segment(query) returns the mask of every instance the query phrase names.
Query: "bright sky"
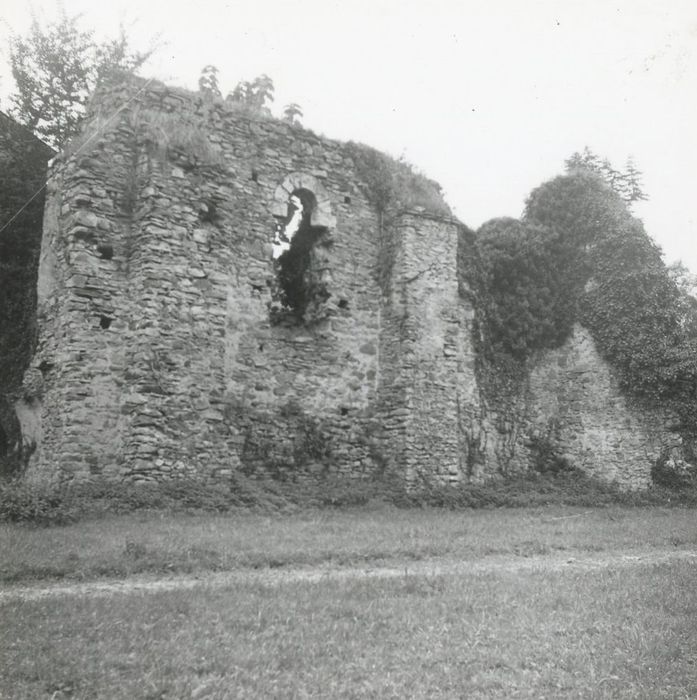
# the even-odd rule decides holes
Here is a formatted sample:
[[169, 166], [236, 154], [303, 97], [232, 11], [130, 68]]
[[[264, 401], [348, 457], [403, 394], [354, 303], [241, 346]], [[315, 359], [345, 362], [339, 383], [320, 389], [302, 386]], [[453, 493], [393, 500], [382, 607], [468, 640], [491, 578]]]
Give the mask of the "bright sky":
[[[83, 24], [102, 36], [113, 35], [123, 19], [135, 48], [145, 48], [158, 33], [163, 46], [142, 73], [194, 89], [200, 72], [207, 63], [217, 65], [224, 94], [239, 81], [266, 73], [275, 81], [277, 114], [289, 101], [301, 104], [305, 125], [329, 137], [362, 141], [397, 156], [402, 155], [444, 186], [447, 199], [461, 220], [473, 228], [495, 216], [520, 216], [528, 192], [563, 169], [563, 160], [586, 145], [621, 169], [630, 155], [644, 175], [644, 188], [651, 198], [634, 209], [664, 251], [667, 263], [679, 259], [697, 273], [697, 3], [693, 0], [412, 0], [198, 0], [111, 0], [101, 6], [93, 0], [63, 0], [68, 14], [83, 12]], [[22, 33], [29, 25], [30, 5], [24, 0], [2, 0], [0, 33], [4, 47], [9, 29]], [[56, 0], [33, 0], [34, 10], [39, 18], [56, 16]], [[5, 64], [0, 67], [0, 107], [13, 86]]]

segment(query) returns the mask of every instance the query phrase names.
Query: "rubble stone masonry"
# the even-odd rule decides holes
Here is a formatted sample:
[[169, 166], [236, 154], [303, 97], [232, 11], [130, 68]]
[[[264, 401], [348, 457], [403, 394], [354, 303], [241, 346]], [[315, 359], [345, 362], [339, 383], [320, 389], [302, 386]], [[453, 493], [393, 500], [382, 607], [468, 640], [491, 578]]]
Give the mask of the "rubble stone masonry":
[[[496, 407], [486, 406], [477, 389], [471, 328], [474, 311], [461, 291], [457, 260], [462, 223], [415, 209], [384, 218], [371, 202], [349, 147], [288, 123], [252, 116], [157, 83], [137, 83], [106, 94], [94, 103], [83, 137], [54, 163], [49, 184], [38, 285], [39, 344], [25, 381], [28, 389], [15, 408], [28, 436], [37, 443], [27, 474], [37, 480], [112, 480], [155, 481], [184, 476], [223, 481], [236, 474], [314, 482], [334, 473], [358, 479], [387, 471], [404, 485], [477, 481], [514, 469], [527, 469], [530, 436], [555, 424], [555, 438], [571, 462], [630, 488], [647, 485], [652, 462], [674, 436], [622, 398], [588, 336], [580, 328], [565, 347], [541, 359], [508, 425], [498, 420]], [[301, 301], [291, 305], [272, 255], [274, 238], [287, 232], [292, 194], [303, 198], [309, 216], [296, 235], [309, 241], [297, 282]]]

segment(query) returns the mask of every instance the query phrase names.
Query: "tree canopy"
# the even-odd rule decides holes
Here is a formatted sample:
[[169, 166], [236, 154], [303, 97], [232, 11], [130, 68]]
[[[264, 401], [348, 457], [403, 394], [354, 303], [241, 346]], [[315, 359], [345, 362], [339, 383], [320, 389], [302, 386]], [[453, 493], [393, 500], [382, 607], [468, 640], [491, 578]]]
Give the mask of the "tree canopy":
[[142, 52], [132, 50], [123, 25], [114, 38], [98, 43], [92, 31], [80, 29], [80, 15], [69, 16], [63, 8], [58, 20], [42, 25], [35, 16], [26, 35], [14, 35], [10, 41], [10, 65], [16, 88], [10, 99], [10, 113], [17, 121], [30, 129], [55, 149], [60, 149], [78, 130], [89, 96], [97, 86], [120, 80], [124, 75], [136, 72], [152, 54], [154, 49]]
[[687, 293], [692, 289], [682, 270], [667, 268], [658, 247], [628, 209], [628, 197], [592, 167], [575, 167], [538, 187], [529, 195], [522, 220], [496, 219], [484, 224], [476, 234], [476, 252], [464, 269], [477, 313], [480, 360], [494, 373], [512, 368], [523, 376], [528, 360], [537, 352], [562, 343], [576, 321], [589, 329], [601, 354], [611, 364], [622, 386], [629, 395], [665, 406], [677, 416], [686, 435], [697, 436], [697, 302]]
[[648, 199], [641, 181], [642, 174], [636, 167], [632, 159], [628, 159], [624, 171], [618, 170], [613, 167], [608, 159], [602, 158], [594, 153], [587, 146], [582, 153], [576, 152], [565, 161], [566, 172], [570, 175], [581, 170], [599, 175], [622, 200], [630, 207], [634, 202]]

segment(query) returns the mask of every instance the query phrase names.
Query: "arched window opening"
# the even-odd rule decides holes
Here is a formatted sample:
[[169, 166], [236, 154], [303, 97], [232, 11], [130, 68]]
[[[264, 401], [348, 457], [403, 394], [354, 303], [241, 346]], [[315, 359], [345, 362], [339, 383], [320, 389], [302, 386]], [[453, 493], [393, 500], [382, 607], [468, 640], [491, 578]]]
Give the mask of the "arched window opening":
[[277, 284], [271, 308], [272, 313], [290, 312], [297, 318], [308, 320], [307, 313], [310, 308], [316, 308], [328, 299], [330, 295], [321, 268], [318, 264], [319, 257], [316, 250], [316, 245], [326, 231], [326, 227], [312, 226], [312, 216], [317, 204], [315, 196], [309, 189], [300, 188], [293, 191], [289, 197], [286, 218], [277, 225], [273, 246], [273, 255]]
[[312, 212], [316, 206], [316, 199], [311, 191], [304, 189], [297, 189], [289, 196], [286, 220], [277, 224], [273, 247], [273, 258], [276, 260], [290, 250], [292, 240], [302, 229], [304, 237], [308, 236], [306, 232], [312, 228], [311, 223]]

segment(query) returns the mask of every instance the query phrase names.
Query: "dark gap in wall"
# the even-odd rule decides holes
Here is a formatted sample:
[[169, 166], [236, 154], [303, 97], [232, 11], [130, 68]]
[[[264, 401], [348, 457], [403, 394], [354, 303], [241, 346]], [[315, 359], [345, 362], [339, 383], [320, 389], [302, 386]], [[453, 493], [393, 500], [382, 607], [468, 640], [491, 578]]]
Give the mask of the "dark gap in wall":
[[251, 180], [255, 182], [258, 182], [258, 178], [259, 176], [257, 171], [256, 170], [252, 170], [251, 176]]
[[344, 203], [347, 204], [351, 204], [351, 197], [347, 195], [344, 198]]
[[46, 374], [54, 368], [54, 364], [49, 362], [45, 360], [43, 360], [38, 366], [39, 371], [44, 375]]
[[215, 223], [219, 218], [216, 203], [212, 200], [209, 201], [200, 205], [198, 214], [200, 222], [209, 223]]
[[95, 235], [94, 231], [90, 229], [84, 229], [76, 228], [73, 233], [75, 240], [81, 240], [88, 244], [94, 243]]
[[100, 317], [100, 327], [103, 329], [108, 329], [112, 323], [113, 319], [107, 316], [103, 315], [101, 316]]
[[275, 266], [279, 288], [279, 299], [284, 308], [292, 311], [301, 318], [310, 303], [320, 299], [326, 300], [329, 295], [323, 285], [316, 278], [318, 272], [312, 269], [312, 248], [326, 229], [312, 226], [311, 221], [312, 213], [316, 206], [316, 198], [312, 192], [302, 188], [294, 191], [289, 200], [288, 214], [285, 224], [277, 234], [280, 240], [290, 241], [289, 246], [275, 261]]
[[263, 352], [264, 350], [264, 343], [259, 343], [258, 348], [260, 352]]
[[349, 303], [347, 299], [345, 299], [341, 298], [338, 303], [338, 307], [342, 309], [348, 309], [349, 305]]
[[305, 277], [311, 262], [310, 251], [317, 237], [311, 228], [301, 225], [291, 242], [290, 249], [283, 253], [278, 259], [278, 276], [282, 292], [282, 301], [285, 306], [299, 313], [303, 312], [308, 302], [307, 287]]
[[113, 246], [109, 244], [104, 243], [97, 245], [97, 251], [101, 258], [107, 260], [112, 260], [114, 253]]
[[262, 292], [264, 288], [264, 285], [254, 284], [252, 282], [251, 286], [253, 291], [260, 292]]
[[349, 411], [349, 408], [345, 407], [341, 407], [340, 409], [340, 413], [343, 417], [344, 416], [348, 415]]

